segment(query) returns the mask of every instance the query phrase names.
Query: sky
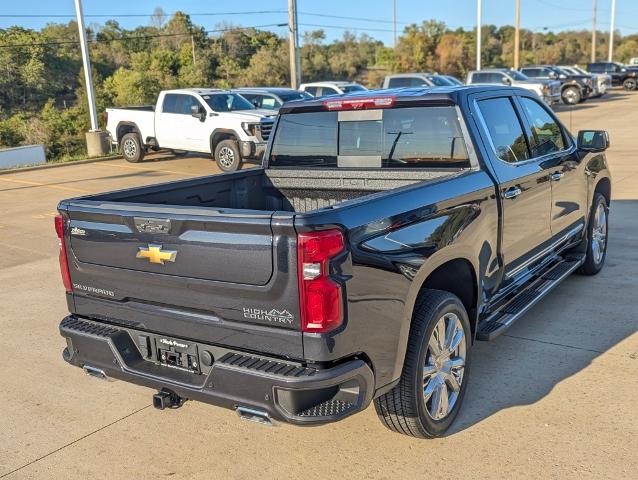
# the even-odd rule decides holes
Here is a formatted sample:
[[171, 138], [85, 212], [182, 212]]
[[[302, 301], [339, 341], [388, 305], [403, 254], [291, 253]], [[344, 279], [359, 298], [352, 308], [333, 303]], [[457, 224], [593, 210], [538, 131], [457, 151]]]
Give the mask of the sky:
[[[281, 35], [287, 35], [287, 27], [270, 26], [287, 22], [287, 0], [244, 0], [237, 2], [182, 0], [173, 1], [159, 0], [83, 0], [83, 6], [87, 24], [102, 24], [109, 19], [115, 19], [125, 28], [149, 24], [150, 15], [156, 7], [161, 7], [168, 14], [180, 10], [191, 15], [193, 22], [211, 31], [222, 22], [240, 26], [262, 26]], [[300, 32], [324, 28], [328, 41], [340, 38], [345, 30], [367, 34], [391, 46], [393, 42], [392, 0], [298, 0], [298, 13]], [[591, 29], [592, 0], [521, 0], [521, 27], [537, 31], [549, 30], [553, 31]], [[407, 24], [433, 19], [445, 22], [450, 27], [474, 28], [476, 20], [476, 0], [397, 0], [397, 28], [399, 35]], [[16, 25], [37, 29], [51, 22], [66, 22], [75, 16], [74, 0], [22, 0], [18, 2], [0, 0], [0, 28]], [[514, 23], [515, 0], [483, 0], [483, 24], [510, 25]], [[616, 29], [624, 35], [638, 32], [638, 2], [634, 0], [617, 0], [616, 13]], [[611, 0], [598, 0], [598, 30], [605, 31], [609, 29]]]

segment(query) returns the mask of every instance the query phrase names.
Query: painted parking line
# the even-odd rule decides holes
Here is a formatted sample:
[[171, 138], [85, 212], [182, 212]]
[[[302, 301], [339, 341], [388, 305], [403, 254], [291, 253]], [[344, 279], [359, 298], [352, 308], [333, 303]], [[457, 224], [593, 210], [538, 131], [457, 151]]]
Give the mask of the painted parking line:
[[46, 187], [61, 190], [74, 192], [79, 193], [91, 193], [90, 191], [76, 188], [38, 182], [23, 180], [13, 179], [15, 178], [0, 177], [0, 181], [2, 181], [17, 184], [27, 185], [37, 187]]
[[142, 171], [157, 172], [161, 172], [174, 174], [181, 175], [186, 175], [190, 176], [197, 175], [193, 173], [162, 169], [158, 169], [139, 167], [128, 165], [122, 165], [105, 162], [97, 163], [93, 164], [95, 166], [99, 166], [101, 167], [108, 166], [120, 168], [137, 170]]

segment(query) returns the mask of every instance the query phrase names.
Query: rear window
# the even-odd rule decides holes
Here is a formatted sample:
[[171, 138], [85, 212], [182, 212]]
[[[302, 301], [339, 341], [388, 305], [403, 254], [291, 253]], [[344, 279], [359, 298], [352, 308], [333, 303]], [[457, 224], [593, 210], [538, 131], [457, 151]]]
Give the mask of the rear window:
[[467, 168], [470, 163], [456, 108], [450, 107], [414, 107], [383, 110], [293, 113], [281, 115], [273, 141], [269, 163], [271, 167], [318, 168]]

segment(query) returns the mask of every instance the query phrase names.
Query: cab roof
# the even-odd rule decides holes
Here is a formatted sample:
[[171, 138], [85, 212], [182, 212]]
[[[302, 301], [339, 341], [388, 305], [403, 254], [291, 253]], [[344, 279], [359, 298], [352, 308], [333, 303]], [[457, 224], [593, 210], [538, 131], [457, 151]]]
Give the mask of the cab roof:
[[310, 99], [284, 103], [279, 112], [280, 114], [291, 113], [297, 113], [313, 111], [325, 111], [324, 101], [347, 100], [358, 100], [379, 97], [395, 97], [397, 105], [404, 106], [409, 103], [420, 104], [457, 105], [462, 97], [472, 93], [489, 91], [516, 90], [528, 91], [516, 87], [491, 85], [455, 85], [453, 86], [429, 87], [409, 87], [361, 91], [337, 95], [318, 97]]

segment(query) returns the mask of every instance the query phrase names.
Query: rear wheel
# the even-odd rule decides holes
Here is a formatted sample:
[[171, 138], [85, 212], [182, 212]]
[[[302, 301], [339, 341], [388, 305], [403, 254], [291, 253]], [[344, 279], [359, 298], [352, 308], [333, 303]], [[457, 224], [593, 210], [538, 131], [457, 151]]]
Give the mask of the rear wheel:
[[242, 161], [237, 142], [235, 140], [227, 139], [219, 142], [215, 148], [214, 157], [217, 164], [220, 169], [225, 172], [236, 171], [240, 166]]
[[386, 427], [396, 432], [420, 438], [432, 438], [442, 435], [451, 425], [459, 411], [466, 389], [470, 363], [471, 332], [468, 317], [464, 307], [459, 298], [450, 293], [436, 290], [424, 290], [418, 300], [414, 315], [402, 374], [399, 383], [390, 391], [375, 400], [375, 408], [379, 417]]
[[563, 103], [570, 105], [575, 105], [581, 102], [582, 96], [579, 89], [576, 87], [568, 87], [563, 90], [561, 95]]
[[624, 80], [623, 84], [623, 88], [626, 90], [632, 91], [636, 89], [637, 85], [637, 81], [632, 78], [628, 78]]
[[123, 157], [129, 162], [134, 163], [138, 163], [143, 159], [145, 151], [144, 150], [144, 146], [142, 145], [138, 135], [135, 133], [128, 133], [123, 136], [120, 144]]
[[587, 235], [587, 251], [585, 261], [578, 272], [587, 275], [595, 275], [603, 268], [606, 256], [608, 232], [608, 215], [609, 211], [606, 199], [601, 193], [595, 193], [589, 220]]

